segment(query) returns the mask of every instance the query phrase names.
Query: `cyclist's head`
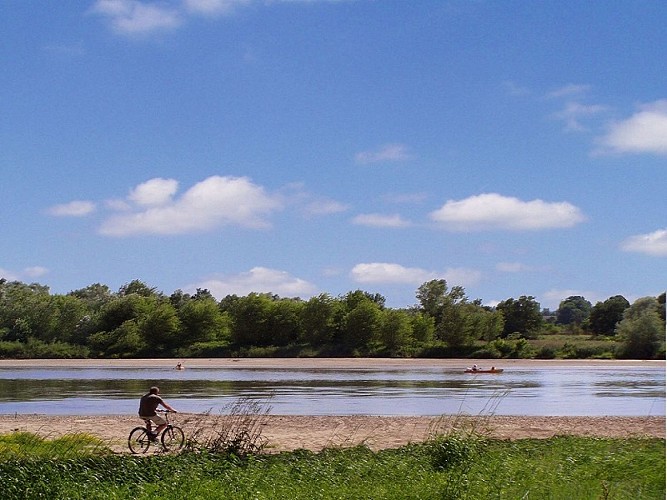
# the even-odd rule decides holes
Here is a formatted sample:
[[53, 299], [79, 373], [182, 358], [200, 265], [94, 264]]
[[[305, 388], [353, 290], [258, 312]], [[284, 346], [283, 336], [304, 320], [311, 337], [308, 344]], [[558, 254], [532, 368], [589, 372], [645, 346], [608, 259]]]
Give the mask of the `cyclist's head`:
[[150, 388], [150, 394], [159, 394], [159, 388], [156, 386], [154, 386]]

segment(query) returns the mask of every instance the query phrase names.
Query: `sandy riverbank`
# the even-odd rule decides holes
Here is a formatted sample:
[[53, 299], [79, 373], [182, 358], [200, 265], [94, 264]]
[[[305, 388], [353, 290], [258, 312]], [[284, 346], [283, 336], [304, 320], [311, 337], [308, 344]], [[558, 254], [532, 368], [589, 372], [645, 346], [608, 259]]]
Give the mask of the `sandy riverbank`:
[[[364, 444], [375, 450], [398, 447], [407, 443], [421, 442], [437, 433], [445, 433], [455, 429], [475, 432], [495, 439], [547, 438], [558, 435], [613, 437], [647, 436], [665, 438], [665, 417], [533, 417], [511, 416], [471, 417], [452, 416], [434, 417], [319, 416], [290, 416], [270, 415], [262, 418], [262, 436], [267, 442], [267, 450], [276, 452], [303, 448], [315, 451], [328, 447], [345, 447]], [[126, 451], [126, 438], [130, 430], [142, 422], [136, 417], [124, 415], [95, 417], [84, 416], [0, 415], [0, 434], [21, 431], [31, 432], [50, 438], [73, 433], [88, 433], [99, 437], [117, 451]], [[188, 414], [179, 414], [174, 417], [175, 423], [182, 425], [187, 435], [199, 428], [214, 429], [214, 416], [205, 417]]]

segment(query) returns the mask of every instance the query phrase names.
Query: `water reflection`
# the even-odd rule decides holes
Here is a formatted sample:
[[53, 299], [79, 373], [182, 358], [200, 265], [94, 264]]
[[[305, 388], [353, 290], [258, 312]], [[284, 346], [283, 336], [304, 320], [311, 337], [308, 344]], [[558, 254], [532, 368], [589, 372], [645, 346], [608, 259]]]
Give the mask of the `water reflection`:
[[93, 414], [135, 414], [138, 398], [151, 385], [158, 385], [171, 403], [183, 411], [197, 412], [222, 409], [240, 397], [255, 398], [269, 403], [274, 414], [340, 415], [345, 414], [389, 415], [437, 415], [453, 413], [477, 414], [491, 411], [500, 415], [609, 415], [630, 416], [665, 415], [665, 372], [661, 369], [628, 368], [600, 369], [573, 368], [561, 369], [525, 369], [507, 370], [502, 374], [465, 374], [458, 370], [404, 368], [387, 370], [357, 369], [190, 369], [183, 371], [163, 369], [107, 368], [98, 369], [82, 368], [53, 369], [0, 368], [0, 413]]

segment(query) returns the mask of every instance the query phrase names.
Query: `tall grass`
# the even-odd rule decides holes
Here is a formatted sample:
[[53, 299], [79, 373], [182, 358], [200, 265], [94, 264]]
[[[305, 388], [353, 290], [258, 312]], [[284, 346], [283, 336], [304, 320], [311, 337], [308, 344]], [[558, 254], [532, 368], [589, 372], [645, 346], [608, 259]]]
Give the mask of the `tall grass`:
[[302, 450], [277, 454], [251, 454], [241, 457], [233, 453], [215, 453], [204, 451], [174, 455], [135, 456], [85, 453], [58, 458], [51, 455], [0, 459], [2, 499], [37, 498], [97, 499], [247, 499], [481, 499], [665, 499], [665, 439], [606, 439], [559, 437], [543, 440], [500, 441], [456, 433], [435, 437], [424, 443], [376, 452], [364, 447], [326, 449], [318, 453]]

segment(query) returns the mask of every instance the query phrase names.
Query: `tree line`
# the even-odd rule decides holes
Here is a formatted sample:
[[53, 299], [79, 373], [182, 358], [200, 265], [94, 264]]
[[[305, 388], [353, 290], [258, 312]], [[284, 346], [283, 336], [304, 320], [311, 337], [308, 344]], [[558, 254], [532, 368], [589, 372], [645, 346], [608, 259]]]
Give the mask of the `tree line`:
[[593, 305], [583, 297], [573, 296], [562, 301], [557, 311], [543, 310], [532, 295], [506, 299], [493, 307], [483, 305], [480, 299], [471, 300], [460, 286], [449, 287], [444, 279], [425, 282], [416, 291], [417, 302], [413, 307], [398, 309], [386, 307], [383, 295], [357, 290], [335, 297], [325, 293], [307, 299], [284, 298], [268, 293], [251, 293], [246, 296], [229, 295], [217, 301], [207, 289], [199, 289], [192, 295], [179, 290], [167, 295], [138, 280], [131, 281], [114, 293], [108, 286], [98, 283], [64, 294], [51, 294], [47, 286], [0, 279], [0, 358], [37, 358], [60, 357], [97, 358], [252, 356], [379, 356], [402, 357], [539, 357], [540, 353], [530, 351], [527, 339], [555, 333], [583, 334], [614, 339], [618, 343], [613, 356], [646, 359], [664, 357], [665, 295], [641, 298], [631, 304], [620, 294]]

